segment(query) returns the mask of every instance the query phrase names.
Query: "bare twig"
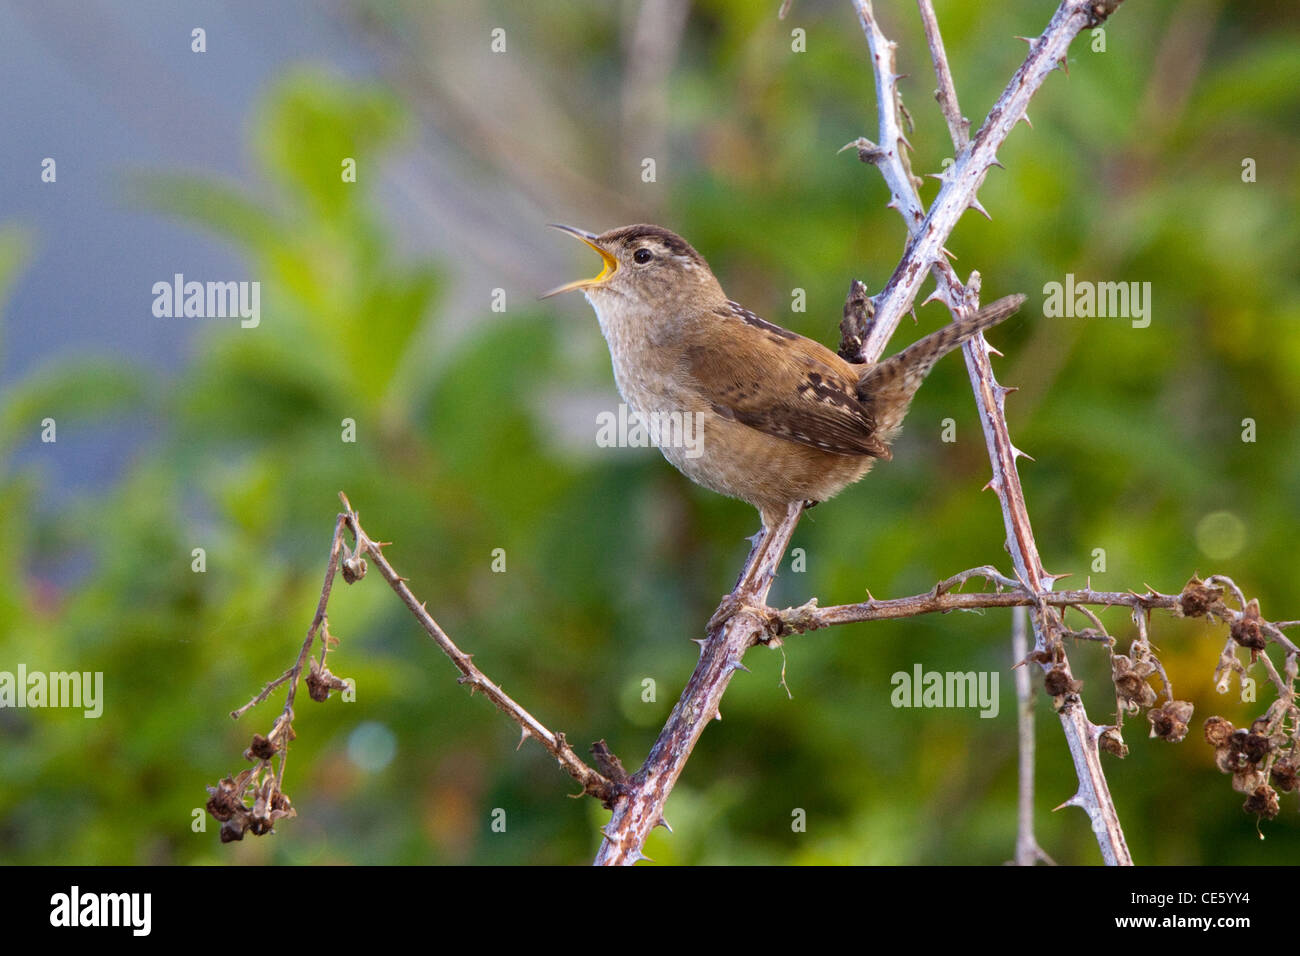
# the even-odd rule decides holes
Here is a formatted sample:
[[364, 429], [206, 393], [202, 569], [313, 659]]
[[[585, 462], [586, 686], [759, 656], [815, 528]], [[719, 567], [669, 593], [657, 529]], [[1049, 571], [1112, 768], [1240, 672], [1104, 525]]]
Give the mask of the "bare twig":
[[968, 145], [970, 121], [961, 114], [951, 72], [931, 0], [918, 0], [918, 6], [937, 79], [936, 98], [947, 123], [955, 150], [959, 152]]
[[[1042, 849], [1036, 840], [1034, 824], [1035, 721], [1034, 716], [1035, 696], [1027, 668], [1017, 666], [1014, 671], [1017, 702], [1018, 752], [1018, 793], [1017, 836], [1014, 863], [1020, 866], [1031, 866], [1041, 861], [1054, 865], [1054, 861]], [[1029, 652], [1027, 633], [1027, 615], [1023, 606], [1013, 610], [1012, 658], [1016, 662], [1024, 662]]]

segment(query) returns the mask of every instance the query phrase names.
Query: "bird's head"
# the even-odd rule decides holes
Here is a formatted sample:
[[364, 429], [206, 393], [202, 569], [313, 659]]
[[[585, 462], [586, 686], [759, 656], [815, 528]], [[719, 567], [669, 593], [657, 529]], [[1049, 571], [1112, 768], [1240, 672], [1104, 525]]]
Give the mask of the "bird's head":
[[598, 310], [607, 305], [619, 309], [642, 304], [670, 313], [683, 305], [696, 307], [725, 299], [719, 284], [704, 259], [681, 237], [661, 226], [637, 224], [617, 228], [597, 235], [569, 226], [553, 225], [585, 242], [602, 257], [604, 267], [597, 277], [567, 283], [546, 293], [542, 298], [580, 289]]

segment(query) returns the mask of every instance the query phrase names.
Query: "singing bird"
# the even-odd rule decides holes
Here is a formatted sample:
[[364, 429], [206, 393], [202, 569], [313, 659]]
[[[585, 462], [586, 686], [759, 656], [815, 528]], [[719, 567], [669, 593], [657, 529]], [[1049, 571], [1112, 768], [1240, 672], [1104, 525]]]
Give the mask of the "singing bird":
[[1009, 318], [1026, 299], [1023, 295], [1008, 296], [927, 336], [892, 357], [875, 364], [852, 364], [821, 344], [765, 320], [728, 298], [704, 258], [682, 237], [657, 225], [639, 224], [616, 228], [598, 235], [568, 226], [555, 226], [583, 241], [600, 255], [605, 266], [597, 277], [564, 284], [542, 297], [580, 289], [594, 309], [610, 352], [616, 384], [626, 404], [646, 419], [668, 420], [672, 414], [689, 415], [704, 428], [697, 447], [660, 441], [663, 456], [696, 484], [755, 506], [767, 532], [777, 526], [794, 502], [824, 502], [864, 475], [878, 459], [890, 460], [890, 448], [916, 391], [937, 360], [979, 332]]

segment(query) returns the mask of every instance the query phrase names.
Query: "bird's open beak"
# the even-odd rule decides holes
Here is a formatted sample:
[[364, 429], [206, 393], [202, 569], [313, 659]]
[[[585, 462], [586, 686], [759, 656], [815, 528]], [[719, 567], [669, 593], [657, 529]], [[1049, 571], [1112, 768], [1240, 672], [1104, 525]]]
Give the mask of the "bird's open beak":
[[596, 243], [597, 235], [570, 226], [558, 224], [548, 224], [552, 227], [568, 233], [580, 239], [600, 255], [604, 264], [601, 273], [594, 278], [573, 281], [546, 292], [540, 298], [547, 298], [569, 291], [586, 289], [602, 282], [614, 274], [618, 266], [617, 259]]

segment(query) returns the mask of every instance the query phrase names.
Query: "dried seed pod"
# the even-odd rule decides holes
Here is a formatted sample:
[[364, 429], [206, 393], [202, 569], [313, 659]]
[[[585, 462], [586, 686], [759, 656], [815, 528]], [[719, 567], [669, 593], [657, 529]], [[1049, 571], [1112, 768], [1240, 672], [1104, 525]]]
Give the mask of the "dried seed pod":
[[1198, 576], [1193, 576], [1185, 586], [1180, 596], [1180, 607], [1184, 616], [1193, 617], [1212, 613], [1215, 608], [1220, 605], [1224, 593], [1222, 588], [1207, 586]]
[[1130, 671], [1115, 679], [1115, 686], [1119, 697], [1133, 706], [1133, 710], [1152, 706], [1157, 699], [1157, 693], [1146, 680], [1135, 671]]
[[1204, 733], [1206, 741], [1216, 748], [1225, 746], [1235, 729], [1232, 723], [1224, 718], [1217, 716], [1209, 716], [1204, 723]]
[[1291, 792], [1297, 789], [1298, 783], [1297, 779], [1300, 762], [1294, 754], [1278, 760], [1274, 765], [1271, 772], [1271, 780], [1278, 790], [1284, 792]]
[[1044, 683], [1046, 692], [1053, 697], [1057, 697], [1067, 694], [1076, 693], [1082, 688], [1082, 682], [1071, 679], [1064, 668], [1056, 667], [1045, 674]]
[[1272, 819], [1276, 817], [1279, 811], [1279, 799], [1273, 788], [1265, 784], [1255, 788], [1243, 805], [1245, 811], [1267, 819]]
[[1230, 632], [1232, 639], [1239, 645], [1254, 651], [1264, 650], [1267, 642], [1266, 637], [1260, 622], [1262, 620], [1257, 599], [1252, 599], [1242, 613], [1231, 625]]
[[1165, 739], [1173, 743], [1181, 742], [1186, 736], [1188, 729], [1187, 721], [1191, 718], [1193, 711], [1192, 702], [1175, 700], [1166, 702], [1162, 707], [1150, 709], [1147, 716], [1152, 725], [1151, 736]]
[[1228, 743], [1216, 750], [1216, 764], [1222, 772], [1234, 774], [1247, 771], [1250, 765], [1237, 735], [1246, 733], [1243, 731], [1235, 731]]
[[1250, 769], [1233, 775], [1232, 783], [1233, 789], [1246, 794], [1252, 794], [1260, 787], [1266, 785], [1265, 775], [1257, 769]]
[[207, 811], [217, 820], [223, 822], [229, 821], [235, 815], [246, 811], [239, 789], [231, 778], [227, 776], [215, 787], [206, 787], [210, 795], [206, 805]]
[[1108, 727], [1099, 735], [1098, 745], [1101, 750], [1115, 755], [1121, 759], [1127, 756], [1129, 751], [1118, 728], [1114, 727]]
[[245, 827], [242, 821], [237, 818], [226, 821], [222, 826], [220, 830], [220, 839], [222, 843], [226, 843], [240, 841], [243, 839]]
[[269, 738], [260, 734], [254, 734], [251, 744], [246, 752], [246, 756], [250, 759], [266, 760], [273, 756], [277, 749]]
[[1242, 750], [1251, 764], [1256, 764], [1265, 758], [1272, 748], [1269, 738], [1261, 734], [1251, 732], [1246, 735], [1241, 745]]
[[364, 577], [367, 570], [367, 563], [364, 558], [358, 555], [353, 555], [339, 562], [344, 580], [348, 584], [352, 584]]

